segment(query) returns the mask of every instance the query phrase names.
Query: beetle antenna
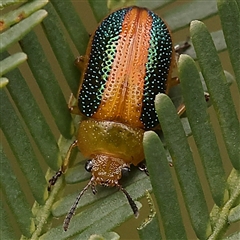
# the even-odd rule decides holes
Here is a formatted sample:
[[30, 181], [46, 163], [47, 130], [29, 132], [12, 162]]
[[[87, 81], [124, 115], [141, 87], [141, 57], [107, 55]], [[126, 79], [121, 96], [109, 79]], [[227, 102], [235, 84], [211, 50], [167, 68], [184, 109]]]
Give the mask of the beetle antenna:
[[135, 217], [136, 219], [139, 215], [138, 208], [136, 204], [127, 191], [120, 185], [118, 185], [119, 189], [124, 193], [131, 207]]
[[78, 204], [81, 198], [84, 193], [89, 187], [92, 183], [92, 178], [79, 194], [76, 199], [74, 203], [71, 207], [71, 208], [65, 218], [63, 225], [64, 231], [67, 231], [72, 217], [73, 217], [73, 213], [74, 214]]

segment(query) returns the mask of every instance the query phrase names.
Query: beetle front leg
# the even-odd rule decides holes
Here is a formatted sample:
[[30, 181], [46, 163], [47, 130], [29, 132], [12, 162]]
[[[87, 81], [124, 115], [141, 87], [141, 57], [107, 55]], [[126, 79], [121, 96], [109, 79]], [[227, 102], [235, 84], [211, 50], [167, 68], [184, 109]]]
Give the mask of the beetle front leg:
[[78, 56], [75, 60], [75, 62], [74, 60], [75, 67], [76, 65], [79, 70], [83, 70], [84, 66], [84, 61], [85, 63], [84, 58], [84, 56]]
[[189, 39], [187, 39], [183, 44], [179, 44], [174, 47], [176, 55], [176, 61], [178, 61], [181, 54], [185, 53], [187, 49], [191, 47], [191, 45], [189, 43]]
[[81, 113], [77, 105], [76, 104], [77, 101], [73, 94], [72, 92], [69, 98], [68, 104], [68, 108], [71, 113], [71, 114], [80, 115], [81, 115]]
[[74, 147], [78, 146], [78, 142], [76, 139], [70, 146], [68, 150], [65, 158], [61, 166], [61, 167], [56, 173], [49, 181], [48, 191], [50, 191], [52, 186], [54, 186], [58, 178], [67, 171], [69, 165], [71, 153]]
[[149, 172], [145, 163], [143, 162], [142, 162], [137, 165], [137, 166], [140, 171], [143, 172], [148, 176], [149, 176]]
[[[180, 117], [186, 110], [185, 104], [182, 103], [177, 109], [177, 112]], [[205, 92], [204, 93], [205, 100], [207, 103], [210, 99], [210, 97], [209, 93]]]

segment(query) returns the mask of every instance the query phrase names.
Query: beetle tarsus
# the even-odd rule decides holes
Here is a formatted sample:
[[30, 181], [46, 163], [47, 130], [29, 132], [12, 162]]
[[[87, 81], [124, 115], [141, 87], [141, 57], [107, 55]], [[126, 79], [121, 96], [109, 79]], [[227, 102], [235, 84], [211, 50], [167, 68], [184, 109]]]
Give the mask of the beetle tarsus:
[[79, 67], [77, 68], [81, 70], [82, 70], [84, 66], [84, 56], [78, 56], [75, 60], [74, 62], [75, 66]]
[[148, 176], [149, 176], [149, 172], [145, 163], [139, 163], [141, 164], [137, 164], [139, 165], [137, 166], [139, 170], [143, 172]]
[[204, 94], [206, 102], [208, 102], [210, 99], [210, 94], [206, 92], [204, 92]]
[[54, 186], [57, 180], [63, 173], [61, 169], [60, 170], [56, 172], [56, 173], [49, 181], [48, 191], [51, 191], [51, 186], [52, 188], [53, 184]]
[[189, 38], [187, 38], [187, 39], [183, 44], [179, 44], [174, 47], [175, 48], [175, 52], [179, 55], [183, 54], [187, 49], [191, 47], [190, 43], [189, 42]]
[[95, 195], [97, 192], [95, 185], [91, 185], [92, 193]]

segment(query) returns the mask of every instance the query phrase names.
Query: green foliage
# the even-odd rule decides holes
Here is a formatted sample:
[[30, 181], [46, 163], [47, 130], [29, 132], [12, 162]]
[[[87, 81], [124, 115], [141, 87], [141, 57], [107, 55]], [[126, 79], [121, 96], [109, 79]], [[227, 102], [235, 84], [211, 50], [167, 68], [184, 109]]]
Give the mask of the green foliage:
[[[88, 41], [88, 33], [72, 2], [68, 0], [63, 1], [53, 0], [41, 9], [48, 1], [33, 0], [9, 10], [9, 5], [19, 3], [19, 1], [7, 0], [1, 3], [1, 8], [6, 7], [6, 14], [1, 16], [1, 39], [0, 120], [2, 145], [0, 150], [1, 216], [1, 235], [6, 239], [14, 239], [16, 233], [21, 231], [22, 239], [95, 239], [119, 239], [119, 235], [111, 231], [132, 216], [132, 212], [123, 194], [115, 189], [100, 189], [95, 197], [90, 191], [84, 194], [79, 204], [80, 211], [73, 217], [69, 230], [63, 233], [61, 221], [55, 223], [55, 218], [60, 218], [66, 215], [79, 191], [79, 186], [71, 193], [63, 193], [67, 185], [83, 182], [91, 176], [84, 169], [84, 162], [80, 162], [69, 169], [65, 176], [59, 179], [49, 195], [47, 191], [47, 181], [59, 167], [74, 136], [79, 119], [71, 116], [67, 108], [65, 88], [59, 83], [63, 80], [68, 89], [68, 94], [77, 92], [80, 73], [74, 66], [74, 51], [84, 54]], [[233, 232], [228, 236], [224, 235], [229, 225], [239, 223], [240, 177], [239, 173], [240, 133], [239, 121], [230, 90], [229, 85], [234, 77], [223, 70], [217, 53], [228, 49], [233, 71], [239, 88], [240, 19], [238, 2], [225, 0], [211, 1], [208, 5], [203, 1], [191, 1], [182, 3], [181, 7], [174, 6], [168, 11], [161, 10], [173, 0], [156, 2], [132, 1], [128, 3], [147, 7], [157, 12], [162, 11], [162, 15], [173, 32], [188, 26], [192, 19], [204, 19], [219, 14], [223, 29], [210, 34], [204, 24], [199, 21], [193, 21], [190, 26], [191, 48], [179, 58], [178, 69], [181, 83], [171, 95], [171, 99], [163, 94], [156, 97], [156, 107], [164, 138], [151, 131], [144, 133], [144, 149], [150, 177], [136, 170], [132, 171], [130, 177], [123, 181], [123, 185], [135, 201], [145, 196], [146, 190], [152, 192], [156, 200], [156, 211], [151, 200], [149, 200], [150, 210], [149, 218], [138, 228], [140, 239], [189, 239], [189, 233], [185, 226], [182, 206], [179, 201], [181, 195], [190, 221], [191, 228], [198, 239], [238, 239], [240, 232]], [[99, 22], [108, 12], [108, 7], [112, 10], [119, 6], [119, 1], [88, 1], [95, 17]], [[226, 153], [224, 159], [217, 135], [207, 108], [211, 105], [219, 123]], [[43, 111], [37, 95], [31, 91], [28, 85], [32, 81], [36, 82], [48, 108], [48, 113]], [[183, 99], [185, 104], [187, 117], [179, 118], [176, 112], [175, 99]], [[193, 155], [187, 139], [190, 134], [194, 140], [200, 160]], [[41, 41], [46, 41], [54, 55], [57, 68], [49, 61], [48, 52]], [[209, 211], [210, 204], [206, 202], [204, 182], [208, 185], [214, 207]], [[28, 75], [15, 68], [27, 59]], [[232, 169], [228, 177], [224, 167], [226, 157]], [[31, 30], [41, 22], [39, 29], [44, 38], [39, 41], [39, 33]], [[20, 46], [17, 51], [10, 55], [7, 51], [12, 52], [11, 47], [19, 41]], [[210, 104], [206, 103], [204, 93], [206, 89], [210, 94]], [[199, 160], [204, 172], [200, 178], [197, 166]], [[44, 165], [50, 167], [44, 177]], [[169, 168], [169, 160], [173, 162], [173, 168]], [[192, 58], [196, 59], [202, 74]], [[27, 182], [27, 190], [22, 188]], [[36, 202], [30, 207], [32, 199]], [[183, 42], [188, 36], [182, 36]], [[161, 213], [158, 219], [156, 212]], [[141, 204], [136, 202], [140, 209]], [[48, 126], [53, 122], [53, 127]]]

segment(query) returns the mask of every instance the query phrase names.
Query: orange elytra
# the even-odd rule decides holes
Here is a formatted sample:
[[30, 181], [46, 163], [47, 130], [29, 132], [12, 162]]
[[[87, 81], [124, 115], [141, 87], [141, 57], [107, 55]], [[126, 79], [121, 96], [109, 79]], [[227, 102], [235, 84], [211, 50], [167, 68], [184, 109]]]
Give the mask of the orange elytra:
[[83, 193], [90, 187], [95, 194], [95, 185], [100, 185], [119, 188], [126, 196], [136, 217], [138, 216], [138, 209], [135, 203], [127, 192], [119, 183], [123, 172], [129, 170], [131, 164], [136, 166], [144, 160], [143, 143], [142, 145], [143, 135], [146, 130], [155, 129], [159, 124], [154, 105], [155, 96], [159, 93], [166, 93], [169, 87], [168, 82], [172, 78], [171, 73], [175, 63], [174, 51], [170, 32], [162, 19], [150, 10], [138, 7], [128, 7], [113, 12], [101, 22], [92, 36], [85, 56], [80, 59], [83, 71], [78, 92], [78, 110], [83, 117], [78, 130], [77, 139], [71, 146], [61, 168], [51, 180], [49, 188], [54, 184], [59, 176], [66, 171], [70, 154], [73, 147], [77, 146], [83, 155], [90, 160], [86, 163], [86, 170], [91, 172], [92, 176], [87, 185], [80, 193], [65, 219], [64, 229], [67, 230], [71, 218]]

